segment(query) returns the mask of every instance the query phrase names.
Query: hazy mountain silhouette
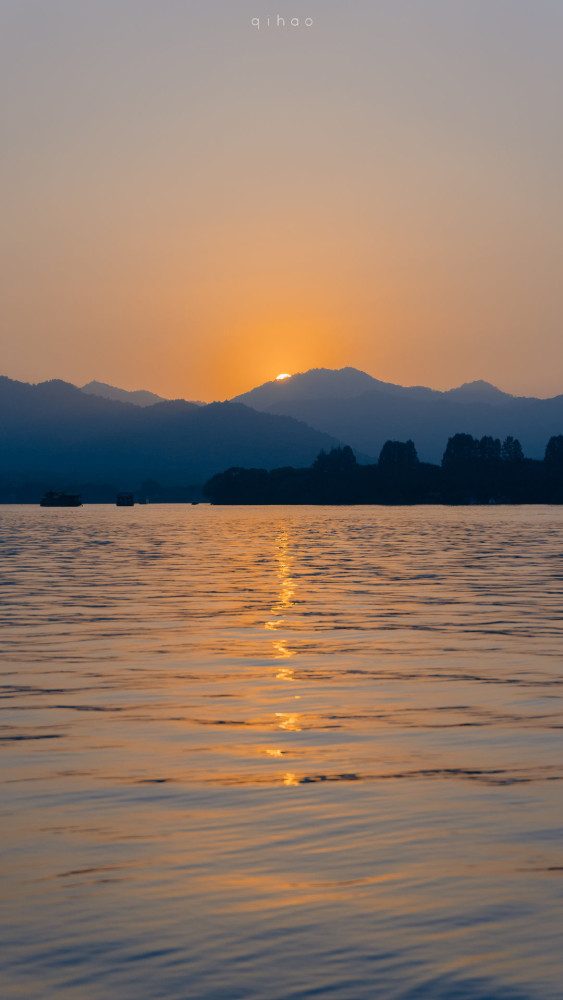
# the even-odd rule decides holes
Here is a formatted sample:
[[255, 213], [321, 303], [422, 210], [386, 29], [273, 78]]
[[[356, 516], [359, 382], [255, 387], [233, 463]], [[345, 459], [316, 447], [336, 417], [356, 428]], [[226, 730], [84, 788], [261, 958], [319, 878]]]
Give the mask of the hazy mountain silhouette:
[[[81, 387], [81, 391], [87, 394], [99, 396], [107, 399], [124, 402], [129, 402], [142, 407], [150, 406], [160, 402], [168, 401], [165, 398], [147, 390], [135, 390], [131, 391], [122, 389], [99, 381], [94, 380]], [[199, 405], [205, 405], [205, 403], [198, 401], [189, 401]]]
[[529, 457], [541, 458], [548, 438], [563, 431], [563, 395], [547, 399], [513, 396], [484, 381], [470, 382], [444, 393], [421, 386], [405, 387], [383, 382], [353, 368], [338, 370], [314, 369], [286, 380], [269, 382], [237, 397], [233, 400], [266, 412], [291, 416], [352, 446], [357, 451], [376, 456], [387, 439], [404, 440], [413, 438], [422, 461], [440, 461], [447, 439], [459, 431], [477, 436], [490, 435], [503, 439], [510, 434], [516, 436]]
[[150, 406], [160, 402], [164, 401], [164, 397], [158, 395], [147, 390], [137, 390], [129, 391], [98, 381], [94, 380], [79, 388], [84, 393], [116, 401], [129, 402], [142, 407]]
[[315, 369], [284, 381], [268, 383], [230, 401], [205, 405], [179, 400], [140, 405], [130, 400], [111, 399], [58, 380], [31, 385], [0, 377], [0, 483], [42, 482], [56, 488], [85, 483], [112, 483], [130, 490], [149, 477], [165, 487], [205, 482], [212, 475], [234, 466], [266, 469], [308, 466], [319, 452], [343, 443], [351, 445], [361, 463], [372, 460], [386, 441], [414, 441], [421, 461], [439, 462], [449, 437], [460, 433], [504, 439], [512, 435], [519, 439], [527, 457], [542, 458], [547, 440], [563, 432], [563, 395], [545, 400], [512, 396], [483, 381], [468, 383], [444, 393], [420, 386], [407, 388], [382, 382], [352, 368], [339, 370]]
[[485, 380], [474, 380], [476, 381], [464, 383], [458, 387], [447, 391], [442, 394], [443, 396], [455, 400], [499, 404], [516, 399], [513, 395], [504, 392]]
[[167, 401], [144, 407], [84, 393], [73, 385], [57, 380], [31, 385], [0, 377], [0, 479], [4, 482], [26, 479], [48, 483], [56, 487], [85, 482], [112, 482], [133, 489], [146, 478], [152, 478], [163, 484], [201, 483], [211, 475], [233, 465], [267, 467], [310, 464], [320, 449], [334, 446], [336, 440], [288, 417], [262, 413], [238, 403], [225, 402], [201, 406], [181, 400]]

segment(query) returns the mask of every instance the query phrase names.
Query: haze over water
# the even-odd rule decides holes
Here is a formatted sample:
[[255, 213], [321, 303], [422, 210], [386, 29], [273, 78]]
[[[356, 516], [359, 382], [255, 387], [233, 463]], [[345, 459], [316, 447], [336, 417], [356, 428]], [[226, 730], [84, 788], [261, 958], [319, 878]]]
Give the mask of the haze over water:
[[0, 511], [2, 605], [0, 609], [3, 903], [0, 931], [3, 998], [220, 1000], [330, 997], [339, 1000], [553, 1000], [561, 996], [562, 826], [561, 508], [534, 507], [390, 508], [227, 508], [173, 505], [123, 508], [89, 506], [73, 511], [4, 506]]

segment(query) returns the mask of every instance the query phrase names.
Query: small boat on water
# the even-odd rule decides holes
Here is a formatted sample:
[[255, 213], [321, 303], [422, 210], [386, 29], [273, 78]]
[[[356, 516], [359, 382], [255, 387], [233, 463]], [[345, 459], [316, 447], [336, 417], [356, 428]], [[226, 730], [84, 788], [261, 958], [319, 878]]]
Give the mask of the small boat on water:
[[129, 492], [118, 492], [116, 499], [116, 506], [134, 506], [135, 503], [134, 494]]
[[47, 491], [42, 498], [40, 502], [40, 506], [45, 507], [77, 507], [82, 506], [82, 498], [80, 494], [72, 494], [61, 491]]

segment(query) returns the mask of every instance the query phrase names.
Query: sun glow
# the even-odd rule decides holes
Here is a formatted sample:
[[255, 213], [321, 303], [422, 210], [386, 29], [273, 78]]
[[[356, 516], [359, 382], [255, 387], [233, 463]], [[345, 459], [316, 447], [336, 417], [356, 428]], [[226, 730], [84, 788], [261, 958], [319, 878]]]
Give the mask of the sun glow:
[[281, 373], [283, 374], [279, 374], [276, 378], [277, 381], [287, 379], [291, 377], [291, 375], [287, 373]]

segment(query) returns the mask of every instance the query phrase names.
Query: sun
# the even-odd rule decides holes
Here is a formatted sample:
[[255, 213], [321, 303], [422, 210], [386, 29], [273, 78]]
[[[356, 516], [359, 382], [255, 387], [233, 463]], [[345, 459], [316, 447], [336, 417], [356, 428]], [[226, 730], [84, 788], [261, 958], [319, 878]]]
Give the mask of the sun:
[[290, 378], [291, 378], [291, 375], [287, 373], [283, 373], [281, 374], [280, 374], [276, 377], [276, 381], [283, 380]]

